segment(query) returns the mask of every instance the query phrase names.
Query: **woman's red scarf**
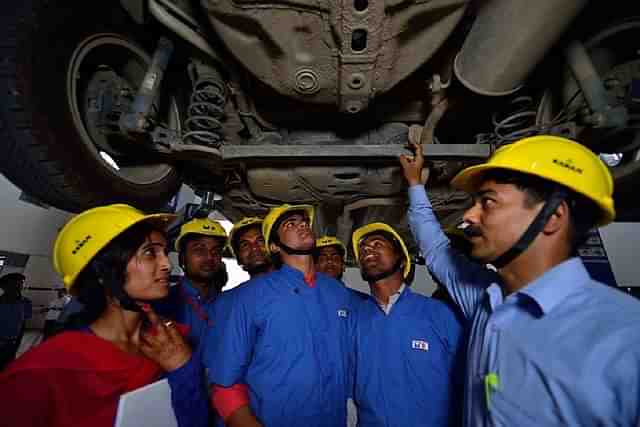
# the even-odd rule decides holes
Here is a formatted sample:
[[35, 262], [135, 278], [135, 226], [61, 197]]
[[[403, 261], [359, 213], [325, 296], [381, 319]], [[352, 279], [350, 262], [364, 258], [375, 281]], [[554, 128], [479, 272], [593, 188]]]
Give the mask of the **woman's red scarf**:
[[161, 375], [162, 369], [154, 362], [142, 356], [124, 352], [113, 344], [92, 334], [84, 332], [65, 332], [54, 337], [24, 354], [0, 374], [0, 425], [11, 427], [46, 426], [50, 427], [67, 426], [112, 427], [114, 422], [119, 399], [122, 394], [153, 382]]

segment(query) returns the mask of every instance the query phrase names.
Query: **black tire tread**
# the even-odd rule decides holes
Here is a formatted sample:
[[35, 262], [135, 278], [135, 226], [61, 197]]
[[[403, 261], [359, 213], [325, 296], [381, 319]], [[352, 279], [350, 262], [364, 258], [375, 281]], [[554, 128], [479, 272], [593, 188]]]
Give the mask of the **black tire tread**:
[[121, 189], [105, 188], [90, 180], [91, 172], [84, 161], [74, 153], [65, 151], [64, 144], [59, 140], [69, 137], [56, 134], [49, 122], [54, 118], [38, 112], [44, 110], [36, 104], [43, 101], [32, 94], [38, 92], [36, 88], [29, 87], [27, 74], [30, 70], [21, 69], [19, 63], [25, 63], [34, 58], [37, 46], [31, 31], [37, 31], [44, 25], [39, 19], [51, 19], [52, 13], [64, 13], [73, 9], [73, 2], [59, 2], [48, 0], [8, 0], [0, 20], [0, 139], [4, 153], [0, 158], [0, 171], [13, 183], [27, 193], [51, 205], [64, 210], [75, 212], [104, 203], [119, 202], [130, 203], [144, 209], [153, 209], [159, 207], [175, 193], [180, 184], [176, 178], [165, 194], [150, 194], [147, 200], [140, 191], [131, 197], [124, 196], [113, 197]]

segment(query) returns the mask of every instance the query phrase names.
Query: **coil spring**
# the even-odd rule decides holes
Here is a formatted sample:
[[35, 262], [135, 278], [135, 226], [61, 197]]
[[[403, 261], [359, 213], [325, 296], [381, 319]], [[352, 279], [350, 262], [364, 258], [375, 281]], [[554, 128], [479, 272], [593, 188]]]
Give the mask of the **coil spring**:
[[193, 90], [187, 112], [188, 117], [184, 124], [187, 130], [182, 139], [187, 143], [204, 145], [217, 148], [222, 144], [224, 137], [222, 130], [222, 120], [224, 116], [224, 109], [226, 101], [225, 90], [225, 86], [218, 76], [205, 74], [200, 76], [193, 86]]
[[539, 123], [537, 119], [539, 112], [535, 107], [534, 98], [527, 96], [521, 96], [511, 100], [507, 106], [510, 110], [504, 117], [497, 113], [492, 114], [492, 123], [495, 130], [491, 133], [484, 133], [476, 135], [476, 143], [491, 144], [497, 147], [508, 144], [525, 137], [547, 133], [557, 126], [574, 119], [576, 112], [569, 109], [577, 98], [581, 91], [577, 91], [554, 117], [548, 123]]

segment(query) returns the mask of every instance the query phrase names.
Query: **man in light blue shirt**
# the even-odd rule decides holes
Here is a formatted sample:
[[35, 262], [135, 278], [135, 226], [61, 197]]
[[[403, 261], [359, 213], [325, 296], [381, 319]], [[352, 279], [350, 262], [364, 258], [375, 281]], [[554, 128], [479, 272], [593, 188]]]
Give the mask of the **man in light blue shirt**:
[[[401, 156], [401, 163], [410, 187], [409, 222], [430, 270], [445, 286], [471, 325], [465, 387], [464, 425], [469, 426], [549, 426], [553, 425], [608, 426], [637, 426], [640, 420], [640, 303], [623, 293], [592, 280], [580, 260], [574, 256], [583, 237], [592, 226], [607, 224], [614, 219], [613, 181], [607, 168], [592, 152], [577, 143], [558, 137], [538, 136], [525, 139], [498, 150], [487, 163], [467, 168], [454, 178], [452, 185], [473, 194], [474, 203], [464, 216], [466, 234], [471, 243], [471, 255], [478, 263], [452, 249], [435, 216], [420, 180], [423, 158], [420, 145], [412, 144], [415, 157]], [[483, 264], [493, 264], [498, 272], [486, 269]]]

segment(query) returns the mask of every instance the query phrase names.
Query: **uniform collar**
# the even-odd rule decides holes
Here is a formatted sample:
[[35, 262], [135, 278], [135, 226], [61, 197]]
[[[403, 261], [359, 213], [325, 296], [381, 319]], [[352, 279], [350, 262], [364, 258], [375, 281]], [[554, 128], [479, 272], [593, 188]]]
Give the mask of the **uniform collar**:
[[[181, 289], [186, 295], [193, 298], [197, 298], [206, 299], [204, 295], [192, 284], [191, 280], [184, 275], [180, 283]], [[217, 295], [214, 293], [208, 298], [211, 300], [215, 299]]]
[[516, 293], [525, 295], [531, 299], [539, 308], [543, 315], [550, 312], [567, 298], [591, 280], [589, 275], [581, 260], [574, 257], [558, 265], [551, 269]]
[[315, 272], [311, 275], [307, 276], [301, 271], [286, 264], [283, 264], [280, 270], [288, 274], [292, 274], [304, 281], [307, 286], [311, 288], [315, 287], [315, 285], [317, 278], [317, 273]]
[[389, 296], [389, 300], [387, 304], [380, 303], [375, 297], [372, 292], [371, 297], [378, 306], [382, 310], [388, 315], [393, 307], [397, 304], [401, 297], [406, 293], [410, 292], [409, 288], [408, 288], [404, 282], [401, 286], [397, 292]]

